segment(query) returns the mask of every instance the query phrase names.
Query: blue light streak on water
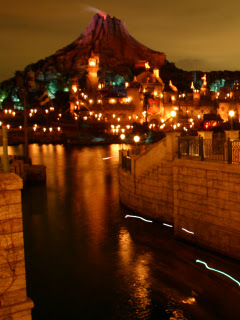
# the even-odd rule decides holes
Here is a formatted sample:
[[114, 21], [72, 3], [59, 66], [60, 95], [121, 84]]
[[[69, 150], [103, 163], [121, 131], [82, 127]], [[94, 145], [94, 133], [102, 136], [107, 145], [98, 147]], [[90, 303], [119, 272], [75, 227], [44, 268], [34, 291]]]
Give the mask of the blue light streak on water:
[[201, 263], [204, 264], [207, 269], [217, 272], [224, 275], [229, 278], [235, 282], [240, 286], [240, 282], [238, 281], [234, 278], [228, 274], [222, 271], [209, 267], [206, 262], [200, 260], [196, 260], [197, 263]]

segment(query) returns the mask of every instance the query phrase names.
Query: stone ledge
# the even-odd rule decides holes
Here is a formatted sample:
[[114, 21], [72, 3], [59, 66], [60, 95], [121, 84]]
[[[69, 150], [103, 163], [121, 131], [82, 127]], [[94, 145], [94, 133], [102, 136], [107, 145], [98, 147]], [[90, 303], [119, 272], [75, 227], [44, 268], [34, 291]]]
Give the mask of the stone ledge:
[[0, 173], [0, 191], [5, 190], [3, 191], [14, 190], [19, 190], [23, 188], [23, 180], [17, 175], [13, 173]]
[[0, 190], [0, 206], [15, 204], [21, 204], [21, 194], [20, 190], [10, 190], [6, 191], [4, 190]]
[[[29, 298], [27, 298], [26, 302], [24, 302], [16, 304], [10, 306], [6, 306], [0, 307], [0, 319], [5, 319], [3, 316], [8, 317], [6, 316], [11, 314], [13, 317], [13, 315], [22, 311], [29, 310], [29, 309], [31, 310], [34, 306], [34, 305], [33, 301]], [[5, 318], [7, 319], [9, 318]]]
[[239, 165], [229, 164], [212, 161], [208, 161], [206, 160], [197, 162], [189, 160], [189, 161], [185, 159], [174, 159], [173, 163], [173, 167], [183, 167], [197, 169], [201, 169], [210, 171], [210, 170], [215, 171], [219, 171], [227, 173], [240, 174], [240, 167]]

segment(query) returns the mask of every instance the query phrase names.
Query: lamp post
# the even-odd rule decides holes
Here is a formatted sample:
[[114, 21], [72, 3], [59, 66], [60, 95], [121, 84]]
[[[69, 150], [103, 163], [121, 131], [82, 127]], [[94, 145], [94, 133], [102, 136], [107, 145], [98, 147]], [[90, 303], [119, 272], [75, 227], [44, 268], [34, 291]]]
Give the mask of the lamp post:
[[140, 138], [137, 134], [135, 137], [134, 135], [134, 141], [136, 144], [136, 153], [139, 154], [138, 145], [139, 140], [140, 142]]
[[149, 93], [145, 91], [143, 94], [144, 98], [143, 100], [144, 118], [144, 122], [147, 129], [148, 127], [148, 105]]
[[235, 113], [232, 109], [231, 111], [230, 109], [229, 114], [231, 121], [230, 120], [231, 124], [231, 130], [233, 130], [233, 118], [235, 114]]
[[172, 127], [174, 131], [174, 119], [176, 116], [176, 111], [172, 110], [170, 114], [171, 114], [172, 120]]
[[8, 151], [8, 146], [7, 131], [7, 127], [4, 125], [2, 125], [2, 138], [3, 154], [3, 169], [4, 173], [5, 173], [9, 172], [9, 168]]
[[24, 149], [25, 161], [27, 164], [29, 156], [28, 143], [28, 127], [27, 110], [27, 102], [26, 91], [24, 91], [23, 93], [23, 97], [24, 113]]
[[122, 141], [122, 151], [123, 149], [123, 141], [125, 138], [125, 134], [122, 133], [120, 136], [120, 138]]
[[19, 93], [21, 100], [22, 98], [24, 109], [24, 148], [25, 162], [29, 161], [28, 160], [29, 155], [28, 148], [28, 121], [27, 116], [28, 118], [27, 101], [27, 93], [26, 88], [24, 74], [18, 71], [16, 73], [16, 84], [19, 88]]

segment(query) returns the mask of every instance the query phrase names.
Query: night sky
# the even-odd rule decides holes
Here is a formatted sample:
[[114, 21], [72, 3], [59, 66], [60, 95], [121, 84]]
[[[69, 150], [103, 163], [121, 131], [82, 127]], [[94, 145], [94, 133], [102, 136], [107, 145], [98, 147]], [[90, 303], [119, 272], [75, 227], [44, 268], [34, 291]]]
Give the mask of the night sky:
[[200, 70], [204, 71], [217, 70], [240, 70], [240, 52], [239, 29], [240, 22], [239, 18], [240, 0], [223, 1], [211, 0], [196, 1], [192, 0], [173, 0], [169, 1], [151, 0], [123, 0], [119, 1], [107, 0], [92, 1], [89, 3], [76, 0], [20, 0], [9, 0], [1, 3], [0, 24], [0, 38], [1, 42], [0, 57], [1, 64], [0, 75], [0, 81], [13, 76], [16, 70], [23, 70], [26, 65], [33, 63], [54, 53], [58, 50], [74, 41], [83, 31], [87, 26], [95, 13], [93, 7], [103, 11], [124, 21], [129, 32], [135, 39], [152, 49], [166, 53], [168, 61], [175, 63], [177, 67], [187, 70]]

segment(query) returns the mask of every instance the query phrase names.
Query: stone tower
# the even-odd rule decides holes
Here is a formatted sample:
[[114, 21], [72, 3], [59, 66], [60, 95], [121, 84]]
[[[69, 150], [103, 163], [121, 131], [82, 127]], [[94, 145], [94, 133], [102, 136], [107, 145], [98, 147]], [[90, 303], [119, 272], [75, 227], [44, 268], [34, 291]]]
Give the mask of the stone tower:
[[86, 68], [87, 71], [86, 86], [88, 94], [89, 97], [94, 98], [97, 96], [98, 83], [99, 81], [97, 74], [99, 70], [99, 55], [92, 53], [90, 58], [88, 60], [88, 64]]

